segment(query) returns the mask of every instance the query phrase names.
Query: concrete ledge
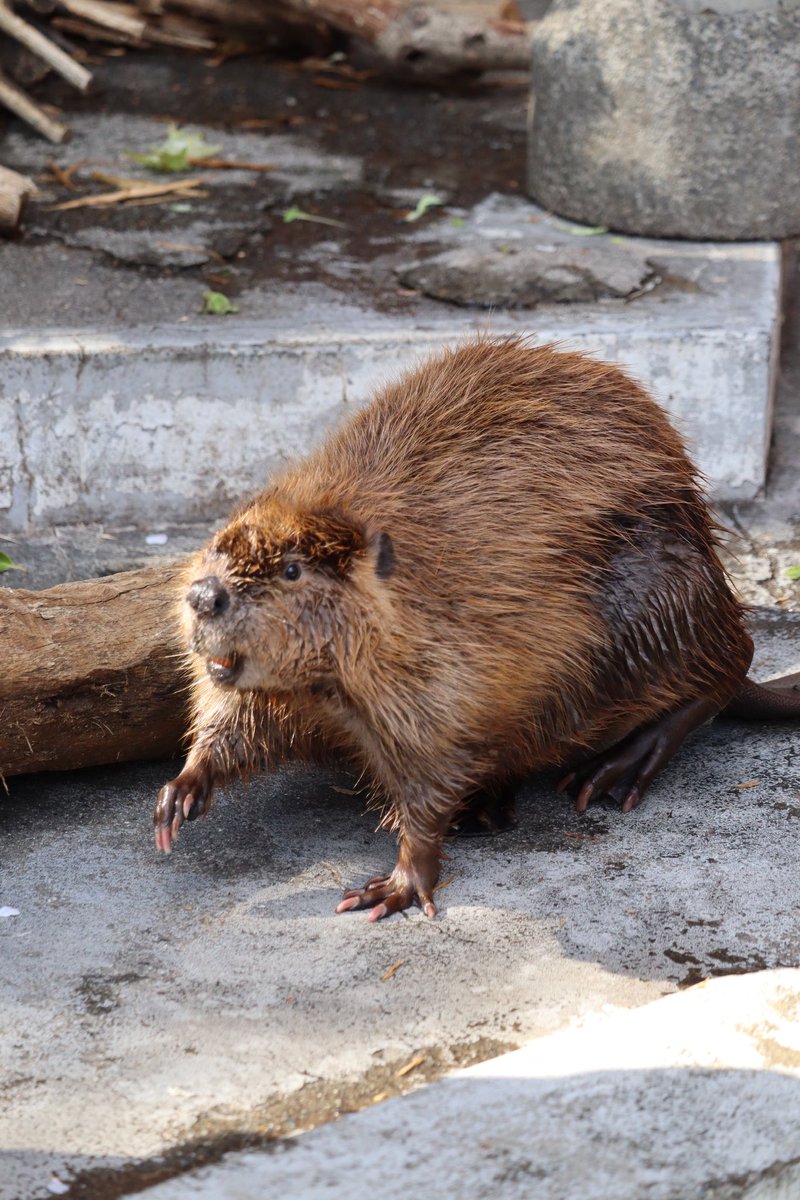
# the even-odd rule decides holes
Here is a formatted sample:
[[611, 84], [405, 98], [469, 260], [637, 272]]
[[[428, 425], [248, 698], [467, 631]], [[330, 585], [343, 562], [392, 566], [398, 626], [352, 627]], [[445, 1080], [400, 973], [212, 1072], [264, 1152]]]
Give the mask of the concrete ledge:
[[401, 1200], [410, 1195], [535, 1200], [634, 1200], [700, 1196], [727, 1199], [789, 1200], [800, 1192], [800, 970], [781, 970], [709, 982], [631, 1012], [611, 1012], [454, 1075], [412, 1095], [375, 1107], [284, 1143], [271, 1153], [246, 1153], [146, 1191], [151, 1200], [261, 1200], [265, 1197], [293, 1196], [309, 1200], [347, 1200], [355, 1194]]
[[[276, 299], [265, 319], [189, 323], [156, 329], [140, 326], [114, 332], [88, 329], [12, 334], [0, 338], [0, 525], [10, 531], [72, 521], [187, 521], [222, 514], [245, 494], [263, 485], [270, 471], [288, 456], [305, 449], [354, 405], [367, 398], [376, 382], [408, 366], [423, 353], [487, 327], [496, 333], [525, 332], [620, 362], [651, 387], [685, 433], [718, 498], [753, 497], [763, 485], [770, 438], [775, 361], [780, 318], [781, 263], [779, 246], [761, 243], [725, 246], [598, 237], [582, 240], [634, 247], [658, 268], [662, 284], [634, 301], [542, 306], [534, 311], [482, 314], [421, 298], [413, 315], [370, 312], [328, 289], [303, 284]], [[580, 236], [523, 200], [492, 196], [448, 234], [453, 245], [474, 247], [533, 247], [545, 254]], [[419, 244], [444, 237], [420, 232]]]

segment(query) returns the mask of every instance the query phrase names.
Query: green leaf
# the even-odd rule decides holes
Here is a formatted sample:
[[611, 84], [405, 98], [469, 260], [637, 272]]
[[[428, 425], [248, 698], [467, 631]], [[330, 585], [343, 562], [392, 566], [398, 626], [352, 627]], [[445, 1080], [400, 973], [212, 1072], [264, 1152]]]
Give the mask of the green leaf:
[[450, 221], [450, 225], [454, 227], [459, 228], [465, 226], [466, 222], [464, 218], [460, 217], [452, 217]]
[[0, 552], [0, 573], [10, 570], [24, 570], [24, 568], [12, 561], [12, 560], [8, 555], [1, 551]]
[[291, 223], [295, 221], [303, 221], [342, 228], [346, 228], [346, 225], [340, 221], [322, 216], [311, 214], [295, 206], [292, 206], [284, 211], [283, 216], [284, 223]]
[[800, 581], [800, 565], [793, 565], [786, 570], [786, 574], [789, 579], [793, 581]]
[[432, 193], [425, 193], [419, 199], [413, 211], [409, 212], [403, 219], [407, 222], [415, 222], [422, 218], [431, 208], [444, 205], [446, 201]]
[[211, 315], [220, 316], [239, 312], [238, 307], [231, 302], [223, 293], [210, 290], [206, 290], [203, 294], [203, 298], [204, 306], [203, 310], [204, 314]]
[[219, 147], [210, 145], [202, 133], [195, 133], [171, 124], [164, 140], [150, 149], [147, 153], [129, 153], [128, 157], [154, 171], [165, 173], [187, 171], [193, 165], [192, 160], [209, 158], [218, 152]]

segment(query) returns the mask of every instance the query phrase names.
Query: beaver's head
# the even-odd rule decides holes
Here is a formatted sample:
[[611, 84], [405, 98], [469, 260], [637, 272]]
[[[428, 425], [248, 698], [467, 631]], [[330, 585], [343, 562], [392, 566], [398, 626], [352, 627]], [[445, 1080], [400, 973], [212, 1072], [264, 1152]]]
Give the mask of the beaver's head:
[[370, 532], [363, 523], [332, 507], [303, 511], [272, 498], [255, 502], [220, 532], [195, 562], [183, 609], [184, 627], [190, 649], [204, 660], [209, 676], [220, 686], [286, 692], [322, 685], [338, 677], [342, 662], [361, 653], [377, 591], [395, 568], [391, 538], [384, 532]]

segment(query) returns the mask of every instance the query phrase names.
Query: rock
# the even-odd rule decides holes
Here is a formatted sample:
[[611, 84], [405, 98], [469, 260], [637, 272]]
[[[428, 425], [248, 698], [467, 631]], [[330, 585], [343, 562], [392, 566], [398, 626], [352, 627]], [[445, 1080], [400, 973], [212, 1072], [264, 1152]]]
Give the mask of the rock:
[[[270, 224], [260, 217], [252, 222], [196, 221], [187, 226], [178, 224], [170, 228], [168, 223], [159, 228], [110, 228], [105, 225], [91, 225], [63, 231], [62, 236], [64, 243], [69, 246], [101, 251], [115, 261], [137, 266], [165, 267], [182, 269], [202, 265], [210, 261], [233, 257], [249, 236], [257, 229], [262, 229]], [[123, 212], [117, 216], [124, 220], [127, 214]]]
[[572, 219], [637, 234], [718, 239], [784, 238], [800, 233], [800, 191], [797, 180], [800, 115], [800, 6], [796, 0], [603, 0], [557, 0], [537, 29], [533, 44], [532, 78], [535, 95], [529, 135], [529, 192], [540, 204]]
[[401, 283], [434, 298], [464, 306], [526, 308], [543, 303], [570, 303], [589, 302], [605, 298], [622, 298], [654, 286], [658, 281], [657, 271], [643, 256], [614, 245], [605, 244], [594, 246], [551, 246], [551, 252], [528, 246], [470, 246], [447, 251], [419, 261], [397, 273]]

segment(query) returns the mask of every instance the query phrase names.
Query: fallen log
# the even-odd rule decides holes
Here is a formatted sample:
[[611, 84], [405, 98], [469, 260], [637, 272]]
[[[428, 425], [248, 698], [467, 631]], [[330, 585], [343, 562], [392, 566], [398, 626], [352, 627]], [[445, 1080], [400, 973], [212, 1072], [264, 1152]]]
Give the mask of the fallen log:
[[369, 46], [390, 66], [408, 69], [420, 74], [440, 74], [497, 70], [529, 70], [533, 24], [525, 21], [501, 19], [490, 15], [483, 9], [399, 0], [302, 0], [267, 0], [278, 11], [290, 11], [311, 21], [321, 22], [350, 35]]
[[28, 195], [37, 191], [36, 186], [31, 179], [7, 168], [0, 166], [0, 236], [12, 236], [17, 232]]
[[177, 583], [183, 564], [172, 563], [56, 587], [38, 592], [0, 587], [0, 782], [13, 775], [170, 756], [178, 750], [185, 721], [185, 682], [181, 675], [174, 614]]

